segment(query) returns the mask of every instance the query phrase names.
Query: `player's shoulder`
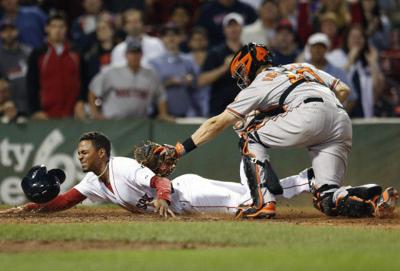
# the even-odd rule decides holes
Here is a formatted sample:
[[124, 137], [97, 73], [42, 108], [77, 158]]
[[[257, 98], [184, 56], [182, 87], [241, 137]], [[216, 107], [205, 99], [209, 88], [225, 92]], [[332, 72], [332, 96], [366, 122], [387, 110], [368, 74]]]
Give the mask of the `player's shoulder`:
[[92, 184], [98, 182], [98, 177], [92, 172], [88, 172], [80, 182], [80, 184]]
[[292, 63], [280, 66], [286, 69], [287, 70], [297, 70], [295, 69], [306, 68], [315, 69], [317, 68], [313, 65], [309, 63], [301, 62], [297, 63]]

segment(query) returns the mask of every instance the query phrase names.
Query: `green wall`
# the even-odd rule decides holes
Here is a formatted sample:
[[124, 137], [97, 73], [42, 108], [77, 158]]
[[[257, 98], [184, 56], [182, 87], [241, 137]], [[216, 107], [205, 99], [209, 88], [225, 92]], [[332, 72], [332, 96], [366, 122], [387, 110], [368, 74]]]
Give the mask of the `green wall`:
[[[0, 125], [0, 202], [10, 204], [18, 204], [24, 201], [19, 184], [21, 176], [32, 166], [38, 164], [46, 164], [49, 168], [60, 167], [66, 170], [68, 180], [63, 186], [65, 190], [81, 179], [83, 175], [76, 157], [76, 146], [80, 135], [85, 132], [95, 130], [100, 131], [108, 135], [113, 144], [114, 155], [131, 156], [133, 146], [148, 138], [157, 142], [173, 144], [178, 140], [185, 140], [199, 125], [179, 125], [154, 121], [140, 120], [101, 121], [80, 122], [71, 120], [52, 120], [43, 122], [32, 122], [21, 125], [12, 124], [6, 125]], [[345, 183], [353, 185], [371, 182], [376, 182], [381, 184], [398, 186], [400, 179], [400, 124], [392, 124], [367, 124], [353, 125], [353, 148], [350, 159], [348, 177]], [[173, 177], [186, 173], [196, 173], [205, 177], [227, 181], [239, 181], [238, 167], [240, 158], [237, 143], [239, 137], [229, 128], [215, 140], [189, 154], [181, 160]], [[270, 150], [272, 163], [280, 178], [295, 174], [311, 164], [306, 150], [298, 149], [288, 150]]]

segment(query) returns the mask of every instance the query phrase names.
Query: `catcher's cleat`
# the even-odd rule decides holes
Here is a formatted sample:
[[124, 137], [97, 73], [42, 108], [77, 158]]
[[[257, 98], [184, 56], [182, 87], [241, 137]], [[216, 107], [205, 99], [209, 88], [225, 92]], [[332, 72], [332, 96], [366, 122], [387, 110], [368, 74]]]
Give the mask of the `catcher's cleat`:
[[273, 218], [276, 214], [276, 203], [272, 201], [267, 203], [260, 209], [258, 209], [254, 206], [247, 206], [239, 207], [235, 217], [237, 219], [268, 219]]
[[377, 201], [376, 200], [375, 216], [381, 218], [393, 216], [393, 215], [398, 197], [399, 199], [399, 194], [397, 190], [392, 187], [388, 187], [390, 188], [385, 189], [379, 197]]

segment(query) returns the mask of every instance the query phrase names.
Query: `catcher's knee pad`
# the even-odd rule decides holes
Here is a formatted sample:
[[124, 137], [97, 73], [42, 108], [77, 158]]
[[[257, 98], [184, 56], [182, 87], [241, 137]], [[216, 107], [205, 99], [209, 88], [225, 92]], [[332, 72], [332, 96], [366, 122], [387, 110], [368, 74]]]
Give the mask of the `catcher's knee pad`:
[[354, 187], [342, 187], [335, 192], [333, 200], [336, 202], [336, 207], [338, 214], [342, 216], [358, 218], [365, 217], [372, 217], [375, 211], [376, 205], [375, 203], [379, 196], [382, 192], [382, 187], [378, 185], [374, 184], [365, 185]]
[[314, 207], [323, 213], [329, 216], [337, 216], [338, 214], [337, 210], [336, 205], [333, 199], [335, 191], [339, 190], [339, 186], [335, 185], [330, 185], [327, 184], [323, 185], [319, 188], [313, 191], [313, 203]]

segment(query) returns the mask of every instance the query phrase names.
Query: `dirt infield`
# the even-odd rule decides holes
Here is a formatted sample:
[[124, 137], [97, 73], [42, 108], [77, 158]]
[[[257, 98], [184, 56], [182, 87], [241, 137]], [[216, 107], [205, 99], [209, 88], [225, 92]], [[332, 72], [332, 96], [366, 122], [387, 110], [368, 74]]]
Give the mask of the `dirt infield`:
[[[84, 224], [91, 223], [135, 223], [161, 221], [166, 221], [154, 214], [133, 214], [120, 208], [98, 207], [85, 208], [79, 207], [64, 212], [43, 214], [9, 214], [0, 216], [0, 228], [2, 224], [37, 224], [80, 223]], [[176, 243], [157, 243], [122, 241], [43, 241], [34, 240], [16, 241], [0, 240], [0, 252], [52, 251], [53, 250], [72, 251], [94, 249], [98, 250], [115, 248], [133, 250], [148, 250], [157, 247], [157, 249], [192, 249], [208, 247], [225, 247], [222, 245], [209, 245], [192, 243], [188, 244]], [[331, 226], [369, 228], [393, 229], [397, 230], [400, 229], [400, 215], [398, 209], [392, 218], [379, 219], [375, 218], [353, 219], [342, 218], [338, 217], [334, 218], [327, 217], [315, 210], [310, 208], [297, 208], [281, 207], [276, 218], [268, 220], [254, 220], [253, 223], [284, 223], [309, 226]], [[229, 215], [197, 214], [178, 216], [174, 221], [185, 222], [233, 221], [235, 220]]]
[[[92, 207], [88, 208], [82, 207], [78, 207], [66, 211], [54, 213], [20, 214], [12, 214], [0, 215], [0, 224], [11, 224], [30, 223], [35, 224], [78, 223], [118, 223], [163, 221], [164, 219], [155, 214], [142, 214], [132, 213], [120, 208], [98, 207]], [[351, 219], [340, 217], [327, 217], [318, 211], [311, 208], [298, 208], [282, 207], [278, 209], [278, 214], [274, 219], [264, 220], [254, 220], [254, 222], [261, 223], [288, 223], [320, 226], [325, 225], [329, 225], [362, 227], [366, 225], [371, 226], [393, 228], [400, 227], [400, 217], [399, 210], [396, 211], [393, 217], [381, 219], [374, 218]], [[173, 220], [182, 222], [191, 221], [197, 222], [218, 221], [235, 221], [231, 215], [211, 214], [206, 214], [196, 214], [180, 215]]]

